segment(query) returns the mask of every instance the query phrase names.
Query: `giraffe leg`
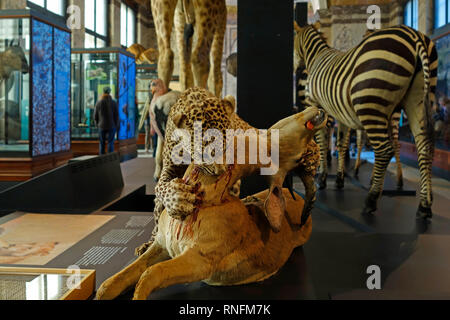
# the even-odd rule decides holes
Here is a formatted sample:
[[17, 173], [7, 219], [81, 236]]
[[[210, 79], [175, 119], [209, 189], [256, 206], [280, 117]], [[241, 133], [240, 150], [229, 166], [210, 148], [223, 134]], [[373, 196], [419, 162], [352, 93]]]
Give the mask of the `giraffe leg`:
[[350, 134], [350, 129], [339, 122], [338, 127], [338, 167], [336, 181], [336, 187], [341, 190], [344, 186], [345, 166], [345, 156], [348, 149]]
[[186, 39], [185, 34], [186, 25], [187, 23], [185, 10], [189, 10], [187, 8], [183, 8], [183, 1], [179, 1], [175, 11], [175, 27], [177, 46], [179, 57], [180, 70], [179, 71], [180, 75], [181, 90], [183, 91], [189, 88], [193, 87], [193, 77], [191, 65], [192, 38]]
[[210, 52], [213, 40], [214, 28], [215, 24], [214, 21], [215, 17], [211, 15], [211, 0], [193, 0], [195, 11], [195, 36], [194, 46], [192, 54], [192, 68], [194, 79], [194, 85], [199, 87], [206, 88], [210, 69]]
[[177, 0], [167, 0], [163, 1], [157, 0], [151, 0], [151, 6], [156, 30], [159, 54], [158, 65], [158, 76], [166, 85], [168, 88], [173, 73], [174, 63], [174, 54], [171, 48], [170, 43], [175, 11]]
[[224, 41], [226, 29], [227, 19], [227, 11], [226, 6], [224, 1], [215, 1], [218, 14], [215, 20], [216, 26], [213, 39], [210, 56], [211, 56], [211, 66], [210, 75], [208, 83], [208, 87], [210, 91], [220, 98], [222, 95], [223, 82], [222, 65], [223, 55]]

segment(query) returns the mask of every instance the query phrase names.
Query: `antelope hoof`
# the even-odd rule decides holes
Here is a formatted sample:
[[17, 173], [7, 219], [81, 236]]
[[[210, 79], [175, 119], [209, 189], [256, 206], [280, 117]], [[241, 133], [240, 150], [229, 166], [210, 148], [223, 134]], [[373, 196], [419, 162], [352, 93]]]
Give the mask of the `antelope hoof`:
[[357, 178], [359, 174], [359, 167], [357, 167], [356, 169], [355, 167], [354, 177]]
[[399, 180], [398, 178], [397, 184], [397, 188], [398, 190], [402, 190], [403, 188], [403, 180], [401, 177]]
[[433, 215], [432, 212], [431, 207], [424, 207], [421, 205], [420, 204], [416, 214], [417, 219], [431, 219]]

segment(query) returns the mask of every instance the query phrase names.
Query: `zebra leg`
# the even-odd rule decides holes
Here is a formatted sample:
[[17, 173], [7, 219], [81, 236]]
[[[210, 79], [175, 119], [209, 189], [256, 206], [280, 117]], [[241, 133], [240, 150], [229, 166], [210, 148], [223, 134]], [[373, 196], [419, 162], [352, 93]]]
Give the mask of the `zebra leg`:
[[[431, 113], [431, 110], [426, 110], [424, 103], [417, 104], [417, 101], [423, 101], [423, 95], [418, 97], [418, 94], [412, 91], [405, 107], [408, 118], [408, 122], [414, 137], [418, 155], [418, 160], [420, 175], [420, 204], [417, 213], [418, 218], [432, 218], [432, 212], [431, 208], [433, 200], [432, 189], [432, 164], [434, 153], [434, 132], [432, 126], [430, 126], [431, 119], [429, 119], [427, 113]], [[416, 88], [416, 80], [413, 85], [412, 89]], [[415, 89], [419, 92], [423, 92], [423, 89]]]
[[325, 127], [318, 131], [315, 136], [318, 144], [320, 148], [320, 163], [318, 179], [319, 189], [322, 190], [326, 188], [327, 184], [328, 167], [327, 158], [327, 154], [329, 150], [328, 137], [329, 127]]
[[348, 149], [350, 134], [350, 129], [339, 122], [338, 127], [338, 167], [336, 181], [336, 187], [341, 190], [344, 186], [345, 168], [345, 156]]
[[[362, 213], [368, 214], [373, 213], [377, 208], [377, 202], [382, 192], [383, 187], [384, 183], [384, 179], [387, 168], [394, 154], [394, 151], [391, 142], [388, 138], [386, 133], [386, 139], [384, 142], [380, 142], [378, 145], [372, 142], [373, 147], [374, 145], [375, 161], [374, 166], [372, 174], [372, 180], [370, 190], [365, 202], [365, 207]], [[370, 140], [370, 133], [369, 138]]]
[[360, 165], [361, 165], [361, 153], [363, 145], [362, 139], [362, 135], [363, 131], [361, 130], [357, 130], [357, 156], [355, 164], [355, 171], [354, 173], [355, 177], [358, 177]]

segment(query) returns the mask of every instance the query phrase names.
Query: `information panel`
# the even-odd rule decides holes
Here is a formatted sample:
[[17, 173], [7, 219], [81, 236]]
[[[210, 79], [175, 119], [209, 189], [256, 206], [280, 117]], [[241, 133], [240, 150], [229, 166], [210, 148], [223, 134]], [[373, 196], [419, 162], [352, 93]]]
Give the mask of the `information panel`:
[[54, 33], [54, 95], [55, 99], [54, 104], [54, 120], [55, 124], [54, 129], [54, 152], [69, 151], [70, 149], [70, 93], [70, 81], [71, 73], [70, 69], [71, 57], [71, 38], [69, 33], [55, 28]]
[[53, 83], [52, 75], [53, 31], [52, 27], [42, 22], [32, 19], [32, 61], [33, 65], [32, 80], [32, 99], [33, 103], [32, 112], [32, 156], [46, 155], [52, 153], [52, 129], [53, 121], [52, 117], [53, 101]]

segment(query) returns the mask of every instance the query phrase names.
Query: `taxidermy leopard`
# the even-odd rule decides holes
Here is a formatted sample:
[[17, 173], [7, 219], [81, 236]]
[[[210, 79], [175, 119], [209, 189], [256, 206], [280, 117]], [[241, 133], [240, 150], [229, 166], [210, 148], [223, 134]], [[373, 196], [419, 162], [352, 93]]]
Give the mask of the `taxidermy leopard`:
[[[179, 220], [183, 220], [192, 213], [202, 200], [202, 190], [197, 186], [188, 186], [182, 179], [189, 165], [178, 165], [174, 164], [174, 149], [179, 142], [172, 137], [176, 129], [186, 129], [194, 139], [199, 137], [194, 137], [194, 123], [198, 121], [202, 123], [202, 133], [210, 129], [215, 129], [220, 131], [225, 138], [227, 129], [240, 129], [244, 130], [255, 129], [237, 115], [234, 97], [228, 96], [222, 100], [214, 96], [214, 94], [202, 88], [194, 87], [184, 92], [178, 101], [171, 109], [166, 128], [166, 142], [163, 153], [163, 166], [160, 178], [155, 189], [156, 196], [154, 213], [156, 226], [160, 215], [165, 208], [168, 215]], [[315, 142], [311, 140], [302, 159], [303, 166], [299, 175], [305, 185], [306, 195], [304, 211], [306, 220], [309, 215], [315, 200], [315, 190], [314, 177], [319, 164], [318, 147]], [[211, 165], [202, 165], [202, 170], [211, 175], [220, 175], [225, 169], [225, 165], [213, 164]], [[240, 192], [240, 180], [228, 190], [231, 195], [238, 197]], [[153, 241], [136, 249], [137, 256], [143, 254]], [[204, 149], [208, 144], [200, 137]], [[154, 228], [153, 237], [157, 234], [158, 228]], [[196, 147], [192, 142], [191, 151]]]

